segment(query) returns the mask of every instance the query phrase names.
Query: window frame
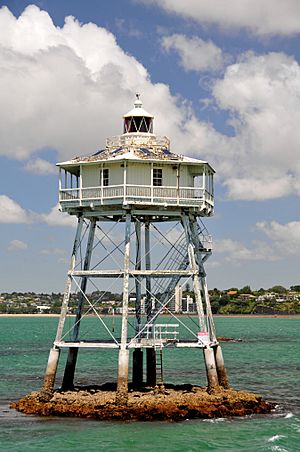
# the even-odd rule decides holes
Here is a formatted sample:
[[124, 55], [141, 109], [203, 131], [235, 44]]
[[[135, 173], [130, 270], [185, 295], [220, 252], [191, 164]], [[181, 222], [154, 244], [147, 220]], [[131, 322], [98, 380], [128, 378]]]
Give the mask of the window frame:
[[152, 185], [155, 187], [159, 187], [163, 186], [163, 179], [162, 168], [153, 168], [152, 181]]
[[102, 171], [102, 181], [103, 187], [109, 186], [109, 168], [103, 168]]

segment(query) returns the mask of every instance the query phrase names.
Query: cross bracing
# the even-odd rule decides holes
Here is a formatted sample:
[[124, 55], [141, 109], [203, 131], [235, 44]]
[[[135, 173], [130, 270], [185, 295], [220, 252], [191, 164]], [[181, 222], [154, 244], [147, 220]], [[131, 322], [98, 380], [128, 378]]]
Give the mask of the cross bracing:
[[[158, 224], [150, 224], [151, 246], [140, 261], [138, 266], [135, 258], [141, 245], [134, 229], [130, 232], [130, 239], [133, 243], [130, 261], [129, 278], [131, 282], [129, 290], [129, 297], [135, 298], [135, 311], [129, 321], [135, 333], [132, 337], [128, 337], [128, 345], [141, 340], [151, 324], [163, 313], [168, 313], [182, 325], [188, 333], [188, 337], [197, 338], [197, 333], [199, 326], [207, 330], [203, 309], [198, 315], [199, 323], [192, 317], [195, 324], [194, 332], [185, 325], [174, 310], [174, 291], [177, 284], [183, 280], [183, 285], [191, 284], [196, 272], [190, 268], [186, 237], [185, 233], [180, 222], [170, 222], [167, 228], [159, 228]], [[103, 320], [103, 316], [99, 314], [99, 307], [109, 292], [115, 293], [124, 276], [124, 270], [121, 265], [124, 258], [124, 242], [122, 232], [124, 222], [120, 221], [104, 226], [95, 220], [83, 220], [81, 236], [78, 245], [74, 269], [70, 268], [68, 276], [69, 282], [78, 293], [78, 302], [75, 322], [72, 328], [68, 328], [61, 337], [60, 343], [68, 338], [75, 342], [83, 339], [80, 333], [80, 324], [84, 318], [92, 314], [99, 319], [99, 326], [108, 333], [109, 339], [118, 345], [120, 340], [120, 331], [111, 332]], [[210, 253], [210, 249], [204, 247], [201, 240], [199, 248], [201, 261], [205, 260]], [[155, 257], [152, 269], [142, 267], [142, 260], [146, 261], [149, 254]], [[198, 236], [207, 236], [207, 232], [202, 223], [197, 222]], [[139, 225], [141, 230], [146, 227], [139, 219], [135, 219], [135, 225]], [[91, 299], [90, 292], [99, 292], [99, 297]], [[103, 279], [107, 280], [103, 291]], [[214, 340], [214, 330], [211, 336]], [[151, 286], [148, 285], [151, 277]], [[144, 302], [143, 308], [140, 301]]]
[[[57, 333], [52, 351], [68, 348], [68, 356], [63, 381], [63, 387], [68, 387], [73, 384], [78, 352], [80, 348], [103, 349], [120, 349], [120, 356], [128, 354], [130, 349], [137, 350], [147, 349], [147, 360], [155, 350], [171, 346], [176, 347], [203, 348], [204, 353], [208, 345], [218, 346], [206, 282], [204, 263], [211, 253], [211, 241], [204, 224], [191, 214], [182, 212], [181, 216], [161, 222], [144, 216], [126, 214], [111, 221], [101, 222], [97, 216], [85, 218], [79, 217]], [[180, 285], [183, 289], [192, 288], [194, 295], [192, 302], [196, 312], [181, 318], [181, 309], [176, 300], [176, 291]], [[70, 306], [71, 293], [76, 294], [76, 308], [72, 324], [65, 322]], [[92, 315], [98, 320], [98, 327], [89, 328], [86, 318]], [[103, 306], [109, 304], [113, 305], [109, 315], [103, 315]], [[122, 315], [122, 322], [114, 321], [113, 313]], [[165, 322], [164, 313], [172, 319], [170, 324]], [[119, 301], [112, 300], [119, 292]], [[191, 320], [188, 325], [185, 320], [188, 316]]]

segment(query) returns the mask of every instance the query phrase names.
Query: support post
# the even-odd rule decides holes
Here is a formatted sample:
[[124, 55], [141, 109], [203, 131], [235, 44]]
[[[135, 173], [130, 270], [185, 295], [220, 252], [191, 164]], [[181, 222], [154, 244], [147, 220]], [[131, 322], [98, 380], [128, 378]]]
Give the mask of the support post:
[[200, 248], [203, 248], [199, 238], [198, 231], [198, 223], [195, 217], [190, 219], [190, 228], [195, 249], [196, 252], [197, 262], [199, 270], [200, 281], [203, 295], [205, 300], [207, 323], [210, 340], [213, 342], [216, 342], [216, 331], [212, 314], [209, 296], [206, 279], [206, 273], [204, 268], [202, 256]]
[[134, 388], [138, 388], [142, 387], [143, 383], [143, 351], [138, 348], [133, 351], [133, 363], [132, 380], [133, 386]]
[[208, 392], [211, 392], [216, 389], [219, 385], [218, 377], [216, 367], [214, 351], [210, 346], [206, 346], [203, 350], [207, 376], [208, 386]]
[[[133, 353], [132, 372], [132, 380], [133, 386], [137, 388], [142, 386], [143, 382], [143, 353], [142, 349], [135, 349]], [[141, 329], [141, 277], [137, 276], [135, 279], [136, 296], [135, 307], [136, 320], [135, 329], [135, 333], [138, 334]], [[136, 220], [135, 224], [136, 240], [136, 255], [135, 270], [141, 270], [141, 224], [139, 220]], [[140, 337], [137, 338], [140, 340]]]
[[[195, 250], [200, 253], [195, 236], [195, 232], [193, 229], [192, 225], [189, 221], [187, 216], [183, 213], [183, 223], [187, 240], [190, 265], [194, 273], [193, 280], [195, 297], [196, 301], [201, 331], [207, 331], [207, 327], [205, 320], [203, 306], [202, 302], [200, 285], [199, 276], [201, 279], [200, 272], [199, 259], [199, 255], [197, 256], [198, 266], [195, 257]], [[210, 346], [206, 346], [203, 350], [207, 376], [208, 386], [208, 391], [211, 391], [219, 385], [215, 359], [214, 350]]]
[[[45, 372], [43, 385], [41, 391], [41, 396], [45, 398], [50, 398], [53, 393], [53, 391], [60, 352], [59, 348], [54, 345], [50, 351], [49, 356], [47, 367]], [[67, 314], [72, 282], [70, 274], [68, 275], [65, 288], [61, 311], [56, 334], [55, 342], [60, 342], [62, 337], [65, 320]], [[81, 237], [83, 222], [83, 218], [80, 216], [78, 220], [77, 228], [71, 257], [69, 271], [71, 272], [75, 269], [77, 251], [80, 246], [81, 242]]]
[[192, 240], [192, 234], [189, 223], [188, 218], [184, 213], [182, 216], [182, 221], [185, 233], [187, 244], [188, 250], [188, 254], [190, 266], [193, 272], [193, 282], [195, 298], [197, 309], [199, 321], [200, 330], [203, 332], [207, 331], [203, 306], [199, 278], [199, 272], [196, 264], [194, 248]]
[[224, 387], [226, 389], [230, 388], [229, 387], [229, 386], [227, 378], [227, 374], [224, 362], [221, 346], [217, 345], [214, 349], [216, 366], [217, 370], [218, 378], [220, 386]]
[[[156, 356], [154, 348], [146, 348], [146, 384], [149, 386], [156, 386]], [[145, 266], [146, 270], [151, 270], [150, 242], [150, 222], [146, 220], [145, 225]], [[151, 276], [146, 276], [146, 298], [145, 302], [146, 314], [147, 323], [151, 321], [152, 308], [151, 285]]]
[[60, 349], [54, 346], [53, 346], [50, 351], [47, 365], [46, 370], [44, 376], [44, 380], [42, 389], [40, 393], [40, 398], [45, 401], [49, 401], [53, 394], [54, 383], [55, 381], [58, 364], [60, 353]]
[[146, 351], [146, 355], [147, 373], [146, 382], [147, 386], [155, 387], [156, 385], [156, 352], [154, 348], [147, 348]]
[[[70, 348], [69, 349], [65, 370], [62, 385], [62, 390], [68, 390], [74, 388], [74, 378], [76, 365], [77, 361], [78, 351], [79, 351], [78, 347]], [[88, 278], [83, 276], [81, 282], [79, 297], [76, 314], [75, 322], [73, 328], [73, 342], [78, 340], [83, 306], [85, 298], [84, 295], [86, 291], [87, 284]], [[90, 266], [91, 259], [93, 247], [96, 223], [96, 219], [92, 218], [90, 222], [88, 239], [87, 241], [85, 257], [83, 266], [83, 270], [85, 271], [89, 270]]]
[[63, 200], [62, 199], [62, 171], [60, 166], [59, 168], [59, 201]]
[[124, 205], [127, 201], [127, 162], [125, 159], [124, 163], [123, 176], [123, 203]]
[[80, 206], [82, 206], [82, 200], [83, 196], [81, 195], [83, 195], [82, 190], [83, 192], [82, 177], [82, 165], [80, 165], [80, 169], [79, 182], [79, 188], [77, 183], [77, 186], [79, 193]]
[[[150, 270], [151, 268], [150, 246], [150, 225], [149, 221], [145, 221], [145, 266], [146, 270]], [[146, 293], [145, 306], [147, 322], [150, 321], [151, 317], [152, 306], [151, 291], [151, 278], [150, 276], [146, 276]]]
[[129, 288], [129, 275], [130, 253], [130, 243], [131, 221], [131, 213], [126, 213], [125, 236], [124, 265], [123, 293], [122, 314], [121, 339], [121, 343], [119, 352], [118, 373], [116, 403], [120, 405], [127, 405], [128, 399], [128, 375], [129, 355], [129, 351], [127, 348], [128, 306]]
[[201, 284], [204, 295], [206, 306], [207, 324], [208, 322], [210, 339], [212, 342], [216, 342], [216, 330], [215, 326], [211, 309], [210, 300], [207, 286], [206, 277], [207, 276], [203, 276], [202, 278], [201, 276]]
[[[135, 326], [136, 330], [136, 334], [138, 334], [140, 330], [141, 322], [141, 278], [140, 276], [136, 276], [135, 280], [136, 296], [135, 306], [136, 320], [136, 324]], [[135, 226], [136, 238], [136, 258], [135, 269], [137, 270], [141, 270], [141, 224], [139, 220], [136, 220]]]

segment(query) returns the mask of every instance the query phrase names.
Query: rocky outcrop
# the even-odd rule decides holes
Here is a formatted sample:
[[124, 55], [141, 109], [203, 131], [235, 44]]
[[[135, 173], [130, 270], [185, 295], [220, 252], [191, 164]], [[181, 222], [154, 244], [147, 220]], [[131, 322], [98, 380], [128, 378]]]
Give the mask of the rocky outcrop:
[[259, 396], [252, 393], [230, 389], [225, 390], [221, 388], [209, 395], [206, 388], [188, 385], [178, 386], [169, 385], [162, 389], [151, 390], [146, 388], [138, 391], [130, 390], [128, 400], [128, 404], [124, 406], [116, 405], [115, 400], [116, 393], [107, 385], [102, 387], [95, 388], [80, 388], [66, 392], [56, 391], [49, 401], [44, 401], [39, 392], [33, 392], [10, 406], [23, 413], [47, 416], [53, 415], [92, 418], [102, 420], [170, 420], [175, 421], [196, 418], [212, 418], [234, 416], [243, 416], [253, 414], [269, 413], [274, 408], [274, 404], [265, 401]]

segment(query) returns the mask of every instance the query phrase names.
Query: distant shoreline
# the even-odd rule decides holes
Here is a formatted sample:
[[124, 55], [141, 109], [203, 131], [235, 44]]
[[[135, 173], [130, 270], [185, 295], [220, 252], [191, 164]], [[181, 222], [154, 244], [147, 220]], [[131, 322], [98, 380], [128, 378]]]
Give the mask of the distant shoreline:
[[[228, 315], [220, 314], [216, 314], [212, 316], [215, 318], [300, 318], [300, 314], [264, 314], [266, 315], [260, 314], [232, 314]], [[22, 317], [31, 318], [40, 317], [49, 318], [49, 317], [53, 318], [60, 317], [60, 314], [0, 314], [0, 318]], [[189, 317], [189, 315], [183, 314], [177, 314], [178, 317]], [[102, 317], [113, 317], [110, 313], [109, 315], [99, 315]], [[75, 314], [71, 314], [67, 317], [75, 317]], [[121, 317], [121, 314], [115, 314], [116, 317]], [[88, 315], [88, 317], [97, 317], [94, 315]], [[192, 316], [195, 317], [198, 315], [194, 313]], [[162, 317], [169, 315], [167, 314], [163, 314]], [[129, 315], [132, 316], [134, 315]]]
[[0, 318], [3, 317], [58, 317], [61, 315], [59, 314], [0, 314]]

